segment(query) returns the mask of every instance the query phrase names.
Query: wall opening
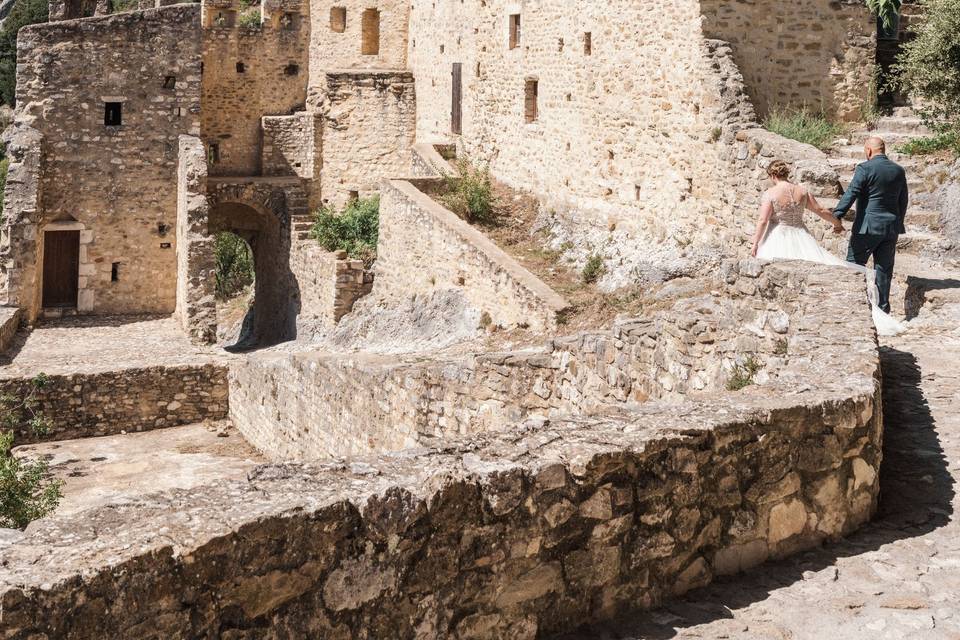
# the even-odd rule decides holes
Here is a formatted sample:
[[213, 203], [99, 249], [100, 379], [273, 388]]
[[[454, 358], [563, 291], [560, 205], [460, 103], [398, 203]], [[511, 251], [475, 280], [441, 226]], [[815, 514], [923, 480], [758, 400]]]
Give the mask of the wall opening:
[[285, 76], [297, 76], [299, 73], [299, 65], [294, 63], [290, 63], [285, 66], [283, 71]]
[[104, 126], [118, 126], [122, 125], [122, 103], [118, 102], [104, 102]]
[[380, 46], [380, 12], [376, 9], [365, 9], [362, 14], [361, 25], [361, 55], [378, 55]]
[[215, 236], [215, 295], [217, 303], [217, 325], [224, 330], [223, 340], [240, 344], [245, 344], [253, 341], [252, 311], [255, 304], [255, 267], [253, 251], [248, 240], [230, 231], [222, 231]]
[[521, 18], [520, 14], [513, 14], [509, 16], [509, 49], [515, 49], [520, 46], [521, 32]]
[[462, 134], [462, 63], [453, 63], [452, 68], [452, 96], [451, 119], [451, 132], [456, 135]]
[[113, 262], [111, 265], [111, 282], [119, 282], [119, 276], [120, 262]]
[[585, 32], [583, 36], [583, 40], [584, 52], [585, 55], [592, 55], [593, 51], [592, 42], [592, 32]]
[[245, 64], [244, 62], [240, 61], [236, 62], [235, 68], [237, 73], [245, 73], [246, 69]]
[[330, 10], [330, 30], [337, 33], [344, 33], [346, 29], [346, 24], [347, 12], [346, 7], [332, 7]]
[[292, 12], [284, 12], [279, 19], [279, 26], [281, 30], [291, 31], [295, 31], [299, 29], [299, 14]]
[[524, 104], [525, 123], [531, 123], [536, 122], [539, 116], [538, 101], [539, 85], [538, 80], [534, 79], [529, 79], [525, 81]]
[[176, 85], [176, 76], [172, 75], [168, 75], [164, 77], [163, 88], [170, 90], [175, 89]]

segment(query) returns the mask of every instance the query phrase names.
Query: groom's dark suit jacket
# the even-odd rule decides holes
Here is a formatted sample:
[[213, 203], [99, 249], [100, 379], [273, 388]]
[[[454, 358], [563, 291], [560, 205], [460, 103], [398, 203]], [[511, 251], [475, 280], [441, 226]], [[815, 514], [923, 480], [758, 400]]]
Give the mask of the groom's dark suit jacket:
[[842, 219], [855, 201], [856, 215], [853, 225], [852, 233], [857, 234], [889, 237], [905, 233], [904, 221], [908, 203], [908, 189], [906, 176], [903, 168], [890, 160], [883, 154], [877, 154], [872, 159], [857, 166], [854, 176], [848, 188], [834, 210], [835, 216]]

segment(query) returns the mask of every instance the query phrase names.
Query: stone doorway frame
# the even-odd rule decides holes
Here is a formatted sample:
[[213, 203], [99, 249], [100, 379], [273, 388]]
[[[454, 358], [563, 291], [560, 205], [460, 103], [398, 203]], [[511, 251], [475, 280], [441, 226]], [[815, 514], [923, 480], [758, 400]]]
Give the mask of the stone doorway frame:
[[79, 250], [78, 291], [76, 312], [79, 314], [92, 312], [94, 308], [94, 291], [91, 280], [96, 274], [96, 268], [94, 263], [90, 262], [88, 248], [93, 240], [93, 231], [87, 229], [83, 223], [73, 220], [48, 222], [42, 226], [40, 232], [37, 244], [38, 259], [37, 264], [37, 275], [38, 283], [37, 294], [41, 313], [44, 311], [42, 307], [43, 277], [45, 234], [49, 231], [79, 231]]

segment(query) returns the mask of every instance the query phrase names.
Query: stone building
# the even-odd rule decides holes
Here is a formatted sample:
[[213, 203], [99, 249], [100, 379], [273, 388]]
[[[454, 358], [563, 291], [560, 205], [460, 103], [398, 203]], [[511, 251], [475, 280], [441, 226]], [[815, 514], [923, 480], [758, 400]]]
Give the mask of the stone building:
[[[784, 104], [818, 106], [840, 118], [855, 118], [868, 86], [863, 77], [874, 49], [873, 20], [859, 2], [727, 3], [702, 0], [540, 1], [263, 0], [258, 9], [236, 0], [209, 0], [196, 5], [142, 0], [139, 9], [113, 14], [110, 1], [60, 0], [51, 3], [51, 23], [27, 27], [20, 33], [16, 120], [5, 135], [11, 159], [0, 253], [0, 299], [23, 310], [28, 323], [46, 314], [174, 313], [197, 341], [210, 341], [217, 332], [213, 293], [213, 238], [218, 231], [231, 230], [250, 242], [256, 263], [255, 334], [262, 343], [291, 339], [303, 314], [325, 315], [313, 282], [358, 267], [316, 259], [303, 230], [314, 208], [377, 192], [383, 179], [409, 175], [414, 142], [455, 144], [462, 154], [488, 163], [497, 179], [531, 192], [585, 237], [655, 244], [715, 244], [736, 231], [736, 178], [724, 157], [730, 119], [728, 91], [709, 42], [729, 41], [749, 96], [760, 113]], [[356, 283], [357, 295], [369, 287], [360, 273], [344, 279]]]

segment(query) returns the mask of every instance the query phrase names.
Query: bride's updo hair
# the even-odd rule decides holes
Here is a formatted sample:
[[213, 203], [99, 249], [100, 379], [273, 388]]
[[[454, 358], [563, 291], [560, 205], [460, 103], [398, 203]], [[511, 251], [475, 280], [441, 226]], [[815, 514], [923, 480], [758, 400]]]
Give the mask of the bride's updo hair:
[[777, 159], [772, 162], [767, 169], [767, 172], [769, 176], [782, 180], [788, 180], [790, 173], [790, 168], [784, 160]]

